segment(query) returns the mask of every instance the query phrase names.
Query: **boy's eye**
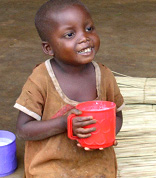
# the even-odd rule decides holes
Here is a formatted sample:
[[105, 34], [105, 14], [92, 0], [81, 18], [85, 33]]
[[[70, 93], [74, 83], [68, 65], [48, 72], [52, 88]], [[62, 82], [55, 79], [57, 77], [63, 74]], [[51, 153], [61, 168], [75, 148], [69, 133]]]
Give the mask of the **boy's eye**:
[[94, 28], [92, 27], [88, 27], [87, 26], [86, 31], [89, 32], [93, 31]]
[[71, 38], [75, 35], [73, 34], [75, 33], [71, 32], [66, 34], [63, 36], [66, 38]]

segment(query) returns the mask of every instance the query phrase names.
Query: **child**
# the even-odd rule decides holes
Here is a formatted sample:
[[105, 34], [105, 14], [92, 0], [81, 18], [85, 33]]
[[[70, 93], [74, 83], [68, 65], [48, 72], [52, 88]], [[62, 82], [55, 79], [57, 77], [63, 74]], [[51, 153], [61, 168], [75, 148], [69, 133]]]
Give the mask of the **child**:
[[97, 129], [93, 127], [88, 129], [82, 127], [92, 124], [96, 122], [93, 117], [80, 117], [81, 111], [74, 109], [78, 103], [91, 100], [108, 100], [116, 103], [117, 109], [117, 124], [116, 133], [118, 133], [122, 124], [122, 114], [121, 110], [123, 106], [123, 100], [113, 75], [109, 69], [105, 66], [97, 63], [93, 61], [95, 55], [99, 49], [100, 41], [94, 26], [93, 21], [87, 8], [79, 0], [50, 0], [43, 5], [36, 14], [35, 23], [38, 32], [41, 38], [43, 51], [52, 57], [35, 68], [25, 84], [19, 97], [16, 102], [15, 107], [20, 110], [17, 122], [17, 135], [26, 141], [25, 148], [25, 177], [28, 178], [115, 178], [117, 170], [116, 164], [116, 160], [113, 147], [106, 148], [101, 151], [97, 149], [95, 150], [87, 151], [77, 145], [76, 141], [70, 140], [67, 136], [67, 118], [72, 112], [77, 116], [73, 121], [73, 133], [80, 138], [86, 138], [91, 136], [91, 133]]

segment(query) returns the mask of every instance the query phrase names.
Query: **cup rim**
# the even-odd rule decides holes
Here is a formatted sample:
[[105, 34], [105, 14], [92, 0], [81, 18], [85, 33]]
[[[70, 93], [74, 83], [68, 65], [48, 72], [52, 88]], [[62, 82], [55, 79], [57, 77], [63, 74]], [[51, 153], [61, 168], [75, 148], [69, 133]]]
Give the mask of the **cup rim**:
[[116, 106], [116, 104], [114, 102], [108, 101], [96, 100], [92, 100], [94, 101], [88, 101], [79, 103], [76, 107], [76, 109], [78, 109], [82, 111], [96, 112], [98, 110], [87, 110], [80, 107], [83, 105], [90, 104], [95, 103], [93, 104], [98, 103], [96, 104], [100, 103], [98, 104], [102, 103], [106, 103], [104, 104], [108, 103], [109, 104], [109, 108], [102, 109], [102, 108], [98, 111], [101, 111], [110, 110], [115, 108]]

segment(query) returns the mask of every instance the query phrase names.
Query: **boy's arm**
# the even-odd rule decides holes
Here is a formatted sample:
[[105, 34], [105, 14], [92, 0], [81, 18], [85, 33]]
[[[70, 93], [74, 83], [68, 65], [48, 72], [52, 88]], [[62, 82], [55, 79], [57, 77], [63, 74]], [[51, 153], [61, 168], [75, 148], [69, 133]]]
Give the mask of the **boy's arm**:
[[56, 135], [61, 133], [66, 132], [67, 128], [67, 120], [65, 116], [59, 117], [56, 118], [58, 119], [52, 119], [45, 121], [38, 121], [32, 117], [20, 111], [17, 120], [16, 131], [18, 138], [20, 138], [26, 140], [40, 140]]
[[116, 136], [120, 130], [122, 126], [123, 121], [122, 112], [123, 111], [120, 111], [116, 113]]
[[79, 137], [82, 138], [86, 138], [91, 136], [91, 132], [96, 130], [95, 128], [91, 128], [85, 129], [81, 127], [92, 124], [94, 124], [96, 121], [89, 117], [79, 117], [79, 116], [81, 113], [82, 112], [76, 109], [71, 109], [66, 115], [55, 118], [49, 120], [43, 121], [38, 121], [32, 117], [20, 111], [17, 120], [17, 128], [16, 130], [18, 138], [20, 138], [26, 140], [40, 140], [59, 134], [66, 132], [67, 132], [67, 119], [68, 115], [73, 114], [77, 115], [78, 116], [74, 119], [73, 126], [73, 133]]

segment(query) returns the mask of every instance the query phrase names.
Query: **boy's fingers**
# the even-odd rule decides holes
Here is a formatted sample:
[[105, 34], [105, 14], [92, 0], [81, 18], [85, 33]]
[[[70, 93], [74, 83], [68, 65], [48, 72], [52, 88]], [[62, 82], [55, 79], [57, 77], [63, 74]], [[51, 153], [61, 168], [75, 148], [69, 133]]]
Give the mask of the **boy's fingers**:
[[87, 147], [85, 147], [84, 148], [86, 151], [90, 151], [91, 149]]
[[91, 136], [90, 132], [89, 134], [77, 134], [77, 137], [82, 138], [87, 138]]
[[[84, 150], [88, 151], [92, 151], [93, 150], [87, 147], [84, 147]], [[81, 148], [83, 147], [79, 144], [81, 143], [77, 143], [77, 146]]]
[[[87, 147], [85, 147], [84, 146], [84, 150], [88, 151], [92, 151], [93, 150]], [[80, 144], [81, 143], [77, 143], [77, 146], [81, 148], [83, 148]]]
[[83, 147], [79, 144], [81, 143], [77, 143], [77, 146], [81, 148]]
[[93, 120], [93, 117], [91, 116], [85, 116], [81, 117], [79, 116], [75, 118], [75, 121], [80, 122], [88, 121]]
[[89, 151], [94, 151], [94, 149], [91, 149], [87, 147], [85, 147], [84, 150]]
[[96, 120], [88, 118], [85, 117], [85, 118], [82, 119], [82, 118], [73, 119], [73, 124], [77, 127], [83, 127], [89, 125], [97, 123], [96, 122]]
[[[89, 147], [84, 147], [84, 150], [88, 151], [92, 151], [94, 149], [87, 148]], [[83, 147], [79, 144], [81, 143], [77, 143], [77, 146], [81, 148]], [[99, 148], [100, 151], [104, 150], [104, 148]]]
[[71, 110], [68, 114], [69, 115], [73, 114], [77, 115], [81, 115], [82, 113], [83, 112], [75, 108]]
[[77, 127], [76, 132], [82, 134], [86, 134], [90, 133], [97, 130], [95, 129], [97, 128], [93, 127], [91, 128], [78, 128]]
[[113, 144], [115, 146], [119, 145], [118, 144], [117, 140], [115, 140]]

